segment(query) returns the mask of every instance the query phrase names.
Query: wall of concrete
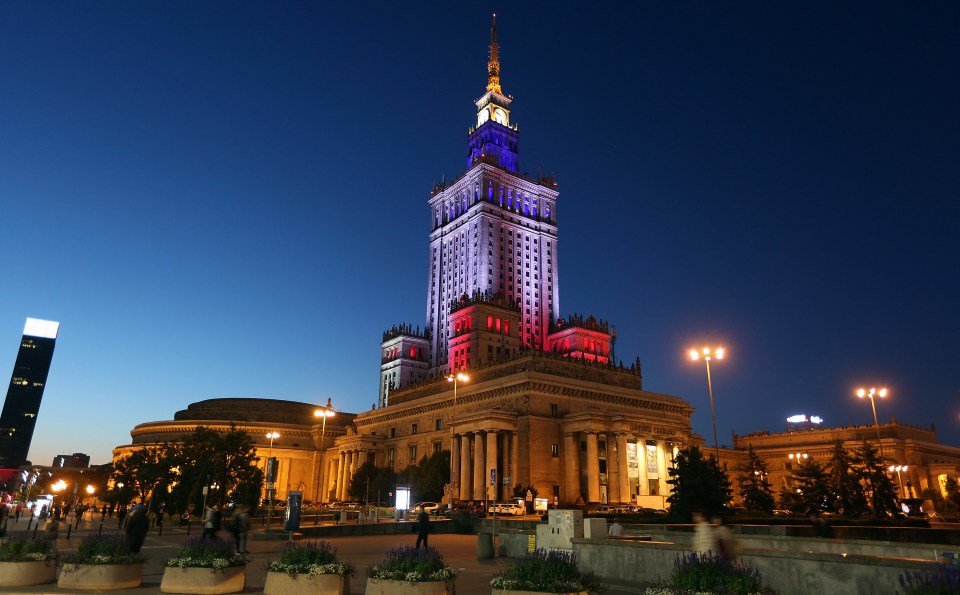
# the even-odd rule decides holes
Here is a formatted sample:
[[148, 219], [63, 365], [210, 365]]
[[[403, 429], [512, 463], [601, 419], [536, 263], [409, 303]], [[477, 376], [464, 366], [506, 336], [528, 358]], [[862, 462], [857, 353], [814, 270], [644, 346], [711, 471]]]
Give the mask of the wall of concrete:
[[[899, 585], [898, 578], [901, 573], [935, 567], [935, 562], [897, 558], [766, 550], [744, 549], [740, 556], [745, 562], [759, 571], [764, 585], [774, 588], [782, 595], [808, 595], [812, 593], [835, 593], [872, 595], [879, 593], [895, 593]], [[639, 542], [621, 539], [574, 539], [574, 549], [583, 567], [593, 569], [607, 582], [615, 586], [644, 584], [669, 578], [676, 558], [691, 553], [687, 546], [674, 543]]]

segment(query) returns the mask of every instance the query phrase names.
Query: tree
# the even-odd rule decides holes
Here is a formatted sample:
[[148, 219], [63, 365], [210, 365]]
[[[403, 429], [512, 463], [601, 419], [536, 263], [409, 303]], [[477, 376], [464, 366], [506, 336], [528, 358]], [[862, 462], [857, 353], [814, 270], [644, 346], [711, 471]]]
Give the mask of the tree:
[[394, 491], [397, 484], [397, 474], [390, 468], [381, 468], [370, 462], [365, 462], [357, 470], [348, 488], [349, 495], [356, 500], [366, 500], [368, 485], [369, 480], [369, 493], [371, 498], [385, 500], [388, 494]]
[[948, 476], [944, 487], [947, 495], [945, 501], [947, 506], [947, 510], [954, 511], [960, 510], [960, 484], [954, 476]]
[[869, 510], [862, 485], [856, 472], [854, 459], [845, 447], [841, 440], [836, 440], [829, 464], [829, 473], [828, 484], [830, 491], [830, 500], [828, 509], [850, 518], [858, 518]]
[[400, 480], [410, 485], [412, 496], [419, 501], [435, 501], [440, 502], [443, 498], [445, 486], [450, 483], [450, 450], [442, 450], [423, 457], [418, 463], [409, 466], [399, 473]]
[[857, 467], [856, 471], [874, 514], [874, 518], [881, 518], [891, 511], [896, 510], [897, 491], [887, 474], [883, 460], [879, 457], [877, 449], [865, 440], [855, 454], [854, 460]]
[[537, 498], [540, 492], [531, 484], [524, 486], [519, 483], [514, 486], [512, 494], [514, 499], [519, 499], [523, 500], [528, 513], [532, 513], [534, 508], [534, 501], [527, 502], [526, 497], [528, 490], [531, 494], [533, 499]]
[[673, 487], [673, 493], [666, 499], [670, 505], [670, 513], [675, 519], [687, 521], [695, 510], [702, 510], [706, 515], [719, 514], [726, 510], [732, 494], [731, 484], [717, 462], [714, 458], [704, 459], [701, 450], [696, 445], [686, 449], [680, 449], [674, 461], [674, 466], [668, 470], [670, 477], [666, 482]]
[[830, 498], [830, 492], [827, 474], [824, 466], [812, 458], [807, 458], [798, 464], [792, 475], [792, 487], [797, 496], [791, 511], [801, 513], [808, 513], [814, 511], [822, 511], [826, 509]]
[[737, 465], [738, 474], [737, 478], [740, 494], [746, 509], [763, 511], [769, 514], [773, 512], [774, 500], [770, 484], [766, 481], [767, 469], [765, 461], [756, 453], [751, 443], [748, 447], [747, 460]]

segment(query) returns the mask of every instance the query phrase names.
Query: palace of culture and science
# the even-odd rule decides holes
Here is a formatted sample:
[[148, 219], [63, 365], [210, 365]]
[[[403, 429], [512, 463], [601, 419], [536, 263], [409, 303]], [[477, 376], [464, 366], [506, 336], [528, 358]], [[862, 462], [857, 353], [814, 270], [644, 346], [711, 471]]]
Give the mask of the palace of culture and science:
[[[235, 426], [248, 432], [266, 452], [265, 431], [280, 433], [269, 449], [279, 460], [276, 498], [299, 490], [306, 501], [350, 500], [347, 489], [354, 474], [365, 462], [401, 470], [434, 452], [449, 451], [452, 460], [447, 500], [507, 500], [516, 486], [534, 486], [540, 497], [555, 503], [632, 503], [661, 508], [669, 492], [668, 471], [677, 449], [703, 441], [691, 432], [692, 407], [681, 398], [644, 391], [639, 359], [626, 368], [614, 356], [615, 332], [608, 323], [590, 316], [560, 315], [558, 193], [555, 180], [521, 174], [518, 126], [512, 122], [511, 99], [501, 88], [499, 50], [493, 21], [485, 92], [476, 102], [476, 120], [467, 137], [466, 173], [434, 186], [428, 200], [430, 216], [426, 313], [424, 325], [400, 324], [383, 333], [377, 405], [371, 410], [356, 414], [341, 412], [319, 421], [316, 405], [266, 399], [211, 399], [191, 404], [168, 421], [142, 423], [131, 431], [132, 443], [114, 448], [115, 460], [141, 447], [179, 438], [201, 425], [219, 431]], [[910, 477], [919, 490], [936, 485], [960, 469], [960, 449], [938, 445], [934, 434], [893, 423], [884, 425], [884, 449], [910, 462]], [[790, 482], [788, 454], [796, 452], [796, 435], [748, 437], [773, 470], [785, 469], [778, 483]], [[843, 434], [810, 432], [808, 448], [840, 438], [854, 447], [861, 434], [854, 428]], [[722, 451], [721, 462], [731, 475], [747, 446]]]

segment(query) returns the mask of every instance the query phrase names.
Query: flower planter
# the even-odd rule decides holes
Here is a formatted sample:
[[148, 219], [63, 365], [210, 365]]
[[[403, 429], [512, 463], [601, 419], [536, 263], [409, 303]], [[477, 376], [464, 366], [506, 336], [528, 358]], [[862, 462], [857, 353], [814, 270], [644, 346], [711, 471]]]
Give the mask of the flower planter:
[[[534, 591], [518, 590], [500, 589], [494, 588], [491, 595], [543, 595], [544, 592]], [[550, 592], [556, 595], [588, 595], [588, 591], [579, 591], [577, 592], [566, 592], [561, 594], [557, 594], [554, 592]]]
[[324, 595], [344, 595], [349, 593], [349, 575], [327, 574], [312, 576], [302, 573], [289, 574], [282, 572], [268, 571], [264, 588], [265, 595], [297, 595], [301, 594]]
[[414, 582], [396, 580], [367, 578], [365, 595], [453, 595], [453, 581], [436, 581]]
[[204, 568], [195, 568], [165, 567], [160, 589], [164, 593], [199, 594], [218, 594], [235, 593], [243, 591], [245, 583], [245, 566], [235, 566], [222, 569]]
[[56, 560], [42, 561], [0, 562], [0, 587], [23, 586], [51, 583], [55, 581], [57, 564]]
[[58, 578], [58, 588], [85, 590], [108, 590], [134, 588], [141, 586], [143, 571], [143, 563], [127, 564], [79, 564], [65, 563]]

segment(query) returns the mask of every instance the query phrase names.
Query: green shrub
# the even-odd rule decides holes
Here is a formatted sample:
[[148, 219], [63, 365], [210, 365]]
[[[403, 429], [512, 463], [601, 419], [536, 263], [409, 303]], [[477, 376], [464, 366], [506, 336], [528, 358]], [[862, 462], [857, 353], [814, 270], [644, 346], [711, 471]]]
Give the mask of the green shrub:
[[578, 568], [575, 554], [558, 551], [547, 552], [541, 548], [519, 560], [517, 564], [495, 576], [490, 583], [491, 588], [501, 589], [555, 593], [565, 593], [587, 591], [592, 594], [604, 593], [606, 588], [595, 573], [588, 571], [582, 571]]
[[44, 539], [39, 538], [28, 539], [18, 536], [0, 544], [0, 561], [9, 562], [42, 561], [56, 559], [56, 554], [52, 549], [52, 543]]
[[247, 557], [234, 552], [234, 547], [232, 543], [218, 539], [210, 539], [206, 540], [195, 538], [186, 541], [183, 548], [173, 557], [165, 561], [165, 567], [196, 568], [208, 568], [221, 569], [229, 567], [244, 566], [251, 560]]
[[696, 553], [678, 558], [674, 563], [674, 571], [669, 582], [670, 586], [683, 592], [706, 593], [718, 593], [726, 595], [746, 595], [758, 593], [769, 593], [773, 591], [762, 589], [759, 572], [742, 562], [731, 562], [712, 554], [701, 555]]
[[90, 534], [81, 540], [75, 551], [62, 556], [63, 562], [74, 564], [124, 564], [141, 563], [145, 560], [144, 556], [131, 552], [126, 535], [122, 533]]
[[317, 576], [323, 574], [352, 575], [355, 571], [351, 565], [337, 561], [335, 549], [326, 541], [309, 541], [300, 543], [291, 543], [283, 549], [280, 560], [271, 562], [268, 566], [268, 571], [279, 572], [290, 574], [307, 574], [311, 576]]
[[439, 551], [431, 547], [425, 547], [423, 550], [408, 546], [402, 546], [389, 551], [387, 559], [369, 569], [370, 578], [415, 582], [438, 581], [447, 581], [453, 579], [456, 571], [446, 565]]

